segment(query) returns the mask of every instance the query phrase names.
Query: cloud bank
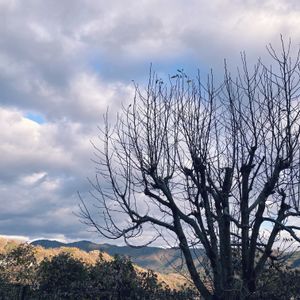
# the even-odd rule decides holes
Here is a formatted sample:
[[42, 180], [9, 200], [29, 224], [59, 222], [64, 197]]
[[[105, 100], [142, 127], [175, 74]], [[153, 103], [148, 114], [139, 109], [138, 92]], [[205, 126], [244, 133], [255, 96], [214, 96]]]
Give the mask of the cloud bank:
[[92, 156], [92, 148], [89, 141], [97, 135], [97, 124], [101, 126], [102, 116], [109, 106], [111, 111], [117, 112], [123, 103], [130, 101], [133, 92], [132, 81], [144, 83], [151, 63], [158, 74], [164, 77], [182, 67], [193, 75], [199, 68], [205, 72], [212, 66], [217, 75], [222, 73], [223, 58], [228, 58], [230, 65], [234, 66], [238, 63], [240, 50], [246, 50], [251, 61], [266, 54], [265, 45], [270, 42], [278, 44], [280, 32], [286, 37], [290, 37], [298, 47], [300, 38], [300, 1], [223, 1], [184, 1], [180, 0], [150, 1], [114, 1], [68, 0], [64, 1], [0, 0], [0, 167], [0, 234], [25, 236], [31, 239], [41, 237], [67, 239], [97, 239], [97, 236], [87, 230], [73, 213], [77, 211], [78, 202], [77, 191], [88, 194], [89, 186], [85, 177], [94, 175], [94, 167], [90, 160]]

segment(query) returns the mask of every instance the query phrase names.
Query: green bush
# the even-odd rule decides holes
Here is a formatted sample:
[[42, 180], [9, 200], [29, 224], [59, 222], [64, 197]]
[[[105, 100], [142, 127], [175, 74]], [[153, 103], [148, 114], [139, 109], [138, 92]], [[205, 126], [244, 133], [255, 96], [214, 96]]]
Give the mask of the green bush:
[[295, 269], [293, 270], [286, 266], [278, 266], [274, 265], [276, 266], [271, 266], [265, 269], [261, 276], [259, 278], [257, 284], [257, 288], [256, 292], [252, 295], [252, 299], [256, 299], [267, 300], [271, 299], [275, 300], [290, 299], [299, 299], [300, 291], [300, 271]]
[[86, 265], [80, 260], [75, 258], [69, 253], [61, 253], [51, 259], [45, 258], [38, 266], [34, 254], [34, 248], [25, 244], [13, 249], [6, 254], [0, 255], [0, 299], [65, 299], [122, 300], [188, 300], [197, 299], [195, 292], [187, 287], [180, 291], [171, 290], [165, 283], [159, 282], [156, 274], [152, 271], [138, 272], [128, 258], [121, 256], [116, 256], [110, 261], [105, 261], [101, 255], [95, 265]]
[[23, 299], [32, 297], [32, 292], [36, 286], [36, 273], [38, 267], [34, 252], [34, 247], [28, 244], [22, 244], [17, 247], [12, 249], [7, 253], [0, 254], [0, 295], [1, 299]]
[[37, 275], [38, 285], [39, 294], [45, 298], [54, 299], [68, 299], [83, 298], [87, 290], [88, 275], [88, 271], [86, 265], [80, 261], [74, 258], [68, 253], [61, 253], [50, 260], [46, 257], [41, 263]]

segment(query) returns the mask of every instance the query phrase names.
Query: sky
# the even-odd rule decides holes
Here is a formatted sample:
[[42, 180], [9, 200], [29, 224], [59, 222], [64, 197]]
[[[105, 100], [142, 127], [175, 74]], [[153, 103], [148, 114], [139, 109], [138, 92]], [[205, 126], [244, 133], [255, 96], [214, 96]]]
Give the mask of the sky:
[[296, 0], [215, 0], [211, 1], [197, 0], [141, 0], [137, 1], [125, 0], [98, 1], [88, 0], [25, 0], [0, 0], [0, 235], [30, 239], [47, 238], [68, 241], [86, 239], [101, 242], [105, 240], [84, 226], [77, 217], [79, 200], [77, 192], [86, 198], [91, 188], [86, 178], [94, 178], [95, 166], [91, 160], [93, 153], [91, 142], [96, 140], [107, 108], [116, 113], [123, 103], [129, 103], [133, 96], [133, 81], [145, 85], [150, 65], [162, 78], [174, 74], [178, 68], [193, 76], [199, 70], [205, 74], [212, 67], [217, 77], [222, 75], [224, 57], [233, 68], [238, 65], [241, 51], [246, 51], [250, 62], [266, 55], [266, 45], [271, 42], [276, 48], [281, 33], [285, 38], [290, 38], [297, 47], [300, 42], [300, 2]]

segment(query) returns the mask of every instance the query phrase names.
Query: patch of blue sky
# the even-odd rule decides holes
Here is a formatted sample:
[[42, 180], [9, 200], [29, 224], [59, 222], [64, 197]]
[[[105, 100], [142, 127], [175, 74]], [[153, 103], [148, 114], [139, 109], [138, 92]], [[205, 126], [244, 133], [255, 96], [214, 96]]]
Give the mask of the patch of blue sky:
[[200, 61], [194, 54], [189, 51], [188, 52], [176, 55], [170, 55], [170, 57], [162, 56], [161, 58], [155, 57], [146, 57], [142, 59], [139, 59], [133, 62], [125, 59], [118, 60], [118, 61], [103, 59], [100, 56], [90, 55], [88, 63], [89, 68], [99, 75], [104, 80], [119, 80], [125, 82], [129, 82], [133, 80], [140, 83], [147, 81], [151, 64], [152, 66], [152, 70], [156, 72], [159, 76], [165, 77], [172, 76], [177, 73], [177, 69], [182, 70], [191, 78], [195, 78], [200, 70], [202, 74], [206, 76], [210, 69], [206, 61]]
[[222, 82], [224, 75], [224, 70], [223, 66], [220, 68], [213, 68], [209, 63], [205, 61], [201, 61], [193, 57], [187, 59], [183, 58], [176, 60], [178, 61], [173, 61], [167, 64], [161, 63], [157, 66], [160, 68], [156, 70], [169, 70], [168, 75], [172, 76], [176, 76], [177, 74], [181, 74], [180, 71], [187, 75], [188, 79], [196, 80], [200, 75], [200, 79], [203, 84], [207, 83], [208, 76], [213, 75], [213, 79], [216, 86]]
[[201, 70], [201, 66], [196, 64], [196, 62], [192, 60], [189, 60], [182, 58], [181, 59], [169, 61], [170, 62], [164, 62], [162, 61], [157, 63], [153, 63], [153, 69], [159, 74], [172, 77], [173, 76], [179, 75], [183, 73], [187, 75], [187, 76], [191, 78], [195, 78], [198, 74], [198, 70]]
[[31, 120], [39, 124], [43, 124], [47, 121], [46, 120], [43, 115], [38, 113], [33, 112], [29, 112], [25, 114], [25, 116], [26, 118]]
[[[172, 55], [169, 57], [162, 56], [161, 58], [155, 57], [148, 57], [132, 62], [124, 60], [117, 61], [101, 59], [101, 56], [90, 56], [88, 63], [89, 68], [99, 76], [103, 80], [109, 82], [115, 81], [118, 82], [122, 82], [126, 85], [130, 85], [133, 80], [139, 87], [148, 85], [150, 66], [153, 72], [155, 72], [158, 79], [162, 79], [163, 82], [167, 83], [170, 77], [178, 75], [182, 74], [178, 70], [187, 75], [187, 81], [192, 80], [198, 80], [199, 74], [202, 84], [206, 85], [208, 79], [208, 75], [212, 72], [213, 74], [214, 86], [217, 88], [224, 78], [224, 61], [220, 61], [219, 64], [212, 64], [212, 62], [201, 58], [192, 51], [185, 51], [184, 53]], [[174, 78], [170, 80], [175, 80], [175, 76]]]

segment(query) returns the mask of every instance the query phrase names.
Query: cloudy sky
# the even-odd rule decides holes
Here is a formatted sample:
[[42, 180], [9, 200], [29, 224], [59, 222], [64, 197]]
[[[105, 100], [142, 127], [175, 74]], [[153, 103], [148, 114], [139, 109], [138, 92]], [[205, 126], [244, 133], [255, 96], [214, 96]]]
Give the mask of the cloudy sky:
[[204, 74], [211, 66], [217, 76], [222, 74], [223, 59], [227, 58], [230, 65], [234, 67], [238, 64], [240, 51], [246, 50], [250, 61], [266, 54], [265, 45], [271, 42], [278, 45], [280, 33], [291, 38], [296, 46], [300, 44], [300, 2], [296, 0], [215, 0], [211, 1], [199, 0], [141, 0], [137, 1], [125, 0], [98, 1], [88, 0], [0, 0], [0, 235], [23, 236], [29, 239], [42, 238], [55, 238], [63, 240], [91, 239], [100, 243], [103, 239], [88, 231], [73, 213], [78, 211], [78, 191], [85, 195], [90, 188], [86, 178], [94, 176], [91, 141], [97, 137], [97, 125], [101, 126], [102, 116], [108, 105], [113, 112], [118, 110], [121, 104], [130, 101], [133, 92], [132, 79], [143, 84], [146, 80], [150, 64], [162, 77], [175, 72], [181, 67], [189, 74], [195, 74], [199, 68]]

